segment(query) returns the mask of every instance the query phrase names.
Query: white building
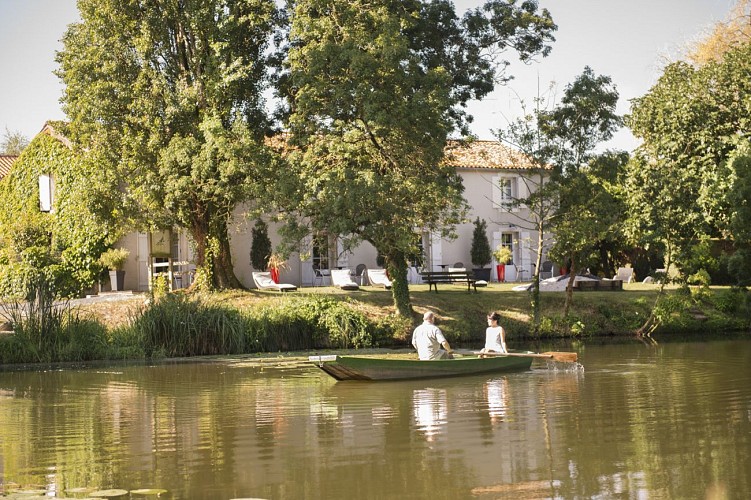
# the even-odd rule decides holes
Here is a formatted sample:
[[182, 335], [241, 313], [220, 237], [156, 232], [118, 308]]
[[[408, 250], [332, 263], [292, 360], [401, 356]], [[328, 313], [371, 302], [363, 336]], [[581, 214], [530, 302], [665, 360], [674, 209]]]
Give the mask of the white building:
[[[531, 168], [520, 154], [496, 141], [475, 141], [468, 147], [462, 147], [455, 143], [449, 145], [447, 160], [455, 167], [462, 178], [465, 189], [464, 195], [470, 206], [468, 221], [454, 228], [458, 237], [450, 241], [428, 233], [421, 235], [424, 258], [423, 269], [438, 270], [460, 263], [467, 268], [472, 268], [470, 252], [474, 227], [472, 222], [477, 217], [486, 221], [491, 249], [503, 244], [511, 249], [514, 262], [505, 267], [505, 281], [529, 280], [534, 273], [538, 243], [528, 207], [510, 207], [512, 200], [526, 198], [539, 184], [538, 170]], [[359, 264], [364, 264], [368, 269], [377, 267], [377, 252], [371, 244], [365, 242], [350, 252], [343, 251], [341, 243], [332, 235], [323, 246], [310, 243], [310, 258], [301, 262], [298, 254], [293, 254], [287, 262], [289, 269], [280, 272], [280, 281], [309, 287], [315, 283], [314, 264], [324, 268], [350, 268], [353, 273]], [[254, 287], [250, 262], [251, 230], [256, 221], [243, 218], [244, 208], [236, 209], [235, 225], [230, 232], [233, 261], [237, 278], [248, 288]], [[273, 246], [280, 243], [273, 224], [269, 223], [269, 231]], [[419, 283], [419, 270], [410, 268], [410, 282]], [[496, 264], [494, 260], [490, 267], [492, 280], [497, 281]], [[547, 250], [543, 243], [543, 253]]]

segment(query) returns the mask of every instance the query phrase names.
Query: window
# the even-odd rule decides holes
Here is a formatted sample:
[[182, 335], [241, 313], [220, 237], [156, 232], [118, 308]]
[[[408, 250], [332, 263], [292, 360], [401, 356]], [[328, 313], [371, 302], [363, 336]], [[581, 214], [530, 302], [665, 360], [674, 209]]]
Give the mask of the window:
[[40, 211], [45, 212], [51, 212], [54, 199], [54, 179], [49, 174], [43, 174], [39, 176], [39, 189]]
[[509, 264], [513, 263], [514, 249], [514, 233], [505, 232], [501, 234], [501, 245], [506, 248], [508, 248], [511, 252], [512, 258], [512, 262]]
[[502, 176], [493, 176], [493, 193], [492, 200], [495, 208], [503, 211], [514, 210], [517, 208], [512, 206], [513, 202], [517, 200], [518, 196], [518, 180], [516, 177]]
[[329, 244], [327, 235], [323, 234], [318, 235], [314, 236], [312, 247], [312, 264], [314, 268], [321, 269], [329, 269]]
[[499, 182], [500, 191], [501, 191], [500, 201], [501, 205], [508, 206], [514, 199], [512, 184], [512, 179], [508, 178], [501, 178]]

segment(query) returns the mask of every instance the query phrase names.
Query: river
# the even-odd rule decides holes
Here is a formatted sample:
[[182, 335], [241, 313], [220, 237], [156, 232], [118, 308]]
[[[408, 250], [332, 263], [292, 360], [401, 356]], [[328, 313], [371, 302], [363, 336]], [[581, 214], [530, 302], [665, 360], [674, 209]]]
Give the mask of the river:
[[580, 347], [581, 371], [536, 361], [531, 372], [404, 382], [336, 382], [313, 366], [282, 360], [262, 364], [242, 358], [194, 362], [0, 372], [0, 494], [19, 490], [48, 497], [82, 498], [95, 489], [167, 489], [161, 498], [198, 499], [264, 498], [269, 499], [422, 499], [503, 498], [746, 499], [751, 495], [751, 341], [747, 340], [677, 341], [648, 346], [637, 341]]

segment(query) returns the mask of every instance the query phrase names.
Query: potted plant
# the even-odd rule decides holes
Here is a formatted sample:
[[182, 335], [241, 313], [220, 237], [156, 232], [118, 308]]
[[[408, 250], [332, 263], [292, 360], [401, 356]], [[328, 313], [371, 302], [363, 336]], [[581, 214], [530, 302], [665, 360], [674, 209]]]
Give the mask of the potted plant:
[[271, 273], [272, 280], [276, 283], [279, 283], [279, 271], [288, 269], [289, 267], [286, 262], [284, 258], [278, 254], [272, 253], [268, 260], [267, 265]]
[[501, 244], [499, 244], [493, 252], [493, 256], [497, 263], [497, 271], [499, 283], [505, 281], [505, 266], [512, 261], [512, 254], [511, 249]]
[[472, 264], [477, 267], [473, 270], [476, 280], [490, 281], [490, 268], [484, 267], [491, 263], [492, 259], [490, 244], [487, 235], [487, 226], [486, 221], [477, 217], [474, 223], [474, 227], [472, 243], [470, 253]]
[[99, 261], [105, 268], [109, 269], [111, 288], [114, 291], [124, 291], [124, 278], [125, 272], [123, 269], [129, 255], [129, 250], [122, 248], [116, 249], [109, 249], [101, 254]]

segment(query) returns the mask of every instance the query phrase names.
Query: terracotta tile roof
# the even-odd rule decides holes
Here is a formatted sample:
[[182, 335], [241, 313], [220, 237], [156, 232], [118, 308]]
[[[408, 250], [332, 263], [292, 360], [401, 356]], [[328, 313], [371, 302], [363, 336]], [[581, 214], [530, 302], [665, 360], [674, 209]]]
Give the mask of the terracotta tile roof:
[[18, 157], [19, 156], [13, 155], [0, 155], [0, 179], [4, 178], [8, 174], [10, 170], [11, 166]]
[[457, 168], [480, 169], [528, 169], [531, 165], [522, 153], [497, 141], [477, 140], [468, 144], [458, 141], [449, 141], [446, 148], [446, 160], [448, 164]]
[[[455, 140], [449, 140], [446, 147], [446, 163], [456, 168], [479, 169], [530, 169], [530, 163], [520, 152], [497, 141], [479, 140], [468, 143]], [[266, 145], [284, 154], [289, 152], [290, 148], [287, 142], [289, 138], [289, 133], [281, 133], [265, 139]]]

